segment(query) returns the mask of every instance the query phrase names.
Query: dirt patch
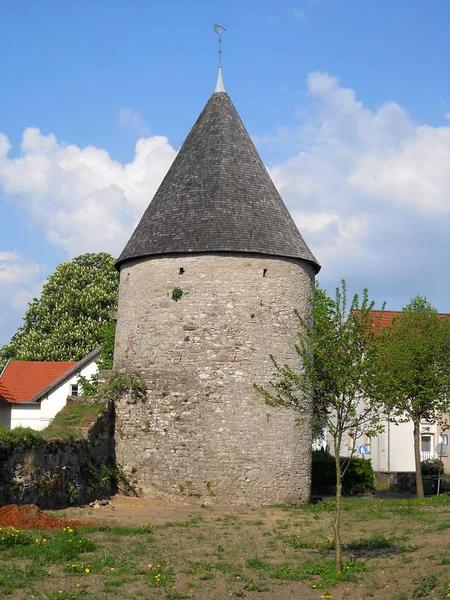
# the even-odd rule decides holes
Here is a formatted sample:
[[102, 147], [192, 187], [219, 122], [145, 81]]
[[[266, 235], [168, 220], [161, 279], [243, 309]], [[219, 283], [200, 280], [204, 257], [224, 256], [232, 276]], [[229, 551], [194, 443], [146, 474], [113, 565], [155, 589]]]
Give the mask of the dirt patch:
[[69, 526], [88, 526], [93, 524], [88, 522], [82, 522], [75, 520], [64, 520], [58, 519], [46, 514], [34, 505], [27, 505], [19, 506], [12, 504], [0, 508], [0, 526], [12, 526], [21, 529], [33, 529], [54, 530]]
[[117, 495], [109, 499], [110, 505], [97, 508], [93, 508], [89, 506], [69, 508], [51, 512], [52, 516], [74, 519], [88, 519], [95, 522], [109, 525], [136, 526], [147, 521], [157, 525], [167, 522], [184, 521], [199, 515], [220, 513], [220, 509], [204, 508], [178, 502], [130, 497]]

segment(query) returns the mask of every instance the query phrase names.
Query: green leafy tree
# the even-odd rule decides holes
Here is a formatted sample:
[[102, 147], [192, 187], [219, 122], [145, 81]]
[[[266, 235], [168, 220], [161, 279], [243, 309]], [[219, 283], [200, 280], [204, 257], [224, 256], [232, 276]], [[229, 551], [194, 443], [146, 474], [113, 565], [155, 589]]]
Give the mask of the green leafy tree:
[[100, 370], [111, 370], [113, 367], [113, 362], [115, 341], [116, 325], [116, 321], [110, 321], [103, 326], [100, 335], [101, 349], [100, 356], [97, 363]]
[[[315, 421], [325, 428], [332, 439], [336, 470], [336, 494], [334, 530], [336, 569], [342, 571], [342, 555], [340, 527], [342, 480], [356, 446], [357, 440], [365, 433], [373, 435], [382, 430], [381, 417], [378, 407], [370, 398], [376, 361], [376, 348], [371, 313], [374, 303], [369, 301], [366, 289], [361, 299], [355, 294], [349, 308], [347, 302], [346, 285], [343, 280], [341, 287], [336, 289], [335, 299], [329, 298], [324, 290], [316, 285], [310, 298], [311, 319], [307, 321], [297, 314], [300, 326], [299, 341], [295, 348], [303, 366], [298, 372], [287, 365], [281, 365], [272, 357], [275, 368], [274, 378], [270, 383], [270, 390], [255, 386], [264, 396], [267, 404], [297, 411], [300, 420], [309, 418], [312, 398], [313, 414]], [[340, 460], [341, 445], [350, 433], [352, 435], [353, 447], [348, 460]]]
[[23, 324], [8, 343], [0, 351], [0, 369], [10, 359], [48, 361], [70, 361], [79, 360], [100, 344], [102, 328], [110, 321], [109, 312], [117, 308], [118, 285], [119, 275], [114, 266], [114, 259], [106, 253], [80, 255], [69, 262], [59, 265], [43, 286], [41, 297], [33, 299], [25, 315]]
[[446, 413], [450, 404], [450, 317], [446, 316], [442, 318], [424, 297], [417, 296], [403, 309], [402, 313], [380, 332], [379, 343], [379, 372], [376, 378], [376, 390], [372, 393], [384, 403], [387, 415], [394, 422], [412, 422], [413, 426], [417, 497], [424, 497], [422, 475], [420, 464], [420, 420], [445, 423], [448, 419]]
[[[114, 347], [115, 343], [116, 321], [110, 321], [104, 325], [100, 333], [100, 337], [101, 349], [99, 358], [96, 362], [99, 370], [111, 370], [113, 366]], [[90, 378], [80, 375], [77, 381], [81, 389], [81, 395], [86, 396], [94, 396], [98, 394], [99, 388], [99, 378], [98, 373], [94, 373]]]

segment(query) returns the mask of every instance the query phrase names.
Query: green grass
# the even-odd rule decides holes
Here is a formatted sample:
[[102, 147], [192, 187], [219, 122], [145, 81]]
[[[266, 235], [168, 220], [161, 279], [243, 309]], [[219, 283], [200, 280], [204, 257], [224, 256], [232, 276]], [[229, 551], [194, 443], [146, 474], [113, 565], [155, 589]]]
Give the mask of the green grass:
[[9, 554], [14, 557], [32, 560], [41, 564], [46, 564], [58, 560], [72, 560], [78, 557], [82, 554], [95, 551], [97, 547], [95, 543], [91, 539], [79, 534], [76, 529], [69, 528], [64, 531], [60, 530], [53, 532], [41, 533], [37, 532], [33, 534], [26, 532], [26, 537], [27, 543], [17, 544], [10, 548]]
[[147, 584], [151, 587], [169, 587], [175, 579], [175, 575], [173, 567], [168, 564], [159, 563], [154, 566], [148, 568], [146, 575]]
[[[94, 528], [100, 531], [104, 531], [116, 536], [131, 536], [135, 535], [140, 536], [144, 536], [148, 539], [151, 539], [150, 533], [153, 531], [154, 527], [148, 524], [143, 524], [136, 527], [126, 526], [101, 526]], [[168, 526], [166, 524], [162, 526]], [[92, 528], [88, 529], [92, 531]]]
[[65, 406], [54, 418], [48, 427], [39, 433], [45, 439], [77, 439], [83, 437], [84, 431], [92, 425], [100, 414], [106, 409], [102, 404], [85, 402], [82, 398], [78, 397], [74, 400], [70, 399]]
[[[273, 507], [255, 514], [257, 521], [249, 520], [249, 511], [238, 510], [221, 513], [216, 509], [196, 510], [191, 518], [154, 525], [147, 522], [139, 526], [101, 525], [91, 528], [70, 528], [49, 532], [3, 528], [0, 532], [0, 598], [11, 596], [15, 600], [23, 600], [32, 596], [41, 600], [56, 598], [95, 600], [111, 598], [142, 598], [150, 600], [183, 599], [211, 600], [217, 598], [255, 596], [262, 591], [275, 600], [280, 586], [290, 584], [294, 598], [311, 597], [312, 589], [317, 589], [317, 597], [332, 595], [334, 586], [346, 586], [348, 598], [390, 599], [404, 592], [400, 586], [392, 587], [397, 577], [406, 581], [406, 599], [419, 598], [431, 593], [440, 599], [440, 591], [450, 584], [447, 555], [450, 549], [450, 530], [446, 525], [449, 519], [450, 500], [449, 496], [436, 499], [395, 501], [344, 499], [342, 526], [344, 566], [340, 574], [334, 567], [334, 553], [332, 500], [310, 506]], [[425, 576], [411, 583], [411, 572], [421, 576], [426, 563]], [[441, 553], [434, 551], [437, 531]], [[432, 527], [424, 528], [424, 522], [434, 522]]]
[[266, 570], [271, 566], [267, 563], [263, 561], [258, 557], [253, 557], [248, 559], [247, 559], [245, 564], [247, 568], [255, 569]]
[[169, 528], [180, 527], [185, 528], [193, 526], [197, 526], [197, 524], [202, 522], [204, 517], [198, 516], [186, 521], [167, 522], [156, 527], [161, 528]]
[[398, 548], [398, 542], [404, 540], [405, 537], [400, 538], [396, 536], [387, 537], [383, 537], [378, 535], [376, 535], [366, 538], [361, 538], [347, 542], [345, 546], [348, 549], [353, 551], [358, 550], [370, 550], [392, 548]]
[[343, 581], [350, 582], [356, 582], [360, 574], [367, 571], [368, 567], [364, 562], [355, 560], [344, 562], [342, 572], [336, 572], [334, 561], [329, 558], [321, 562], [306, 561], [302, 563], [293, 565], [286, 563], [275, 565], [269, 569], [268, 573], [271, 578], [289, 581], [303, 581], [307, 580], [315, 583], [316, 587], [321, 588], [327, 588]]
[[415, 588], [412, 593], [412, 598], [416, 599], [417, 598], [423, 598], [429, 597], [429, 593], [437, 586], [438, 582], [437, 578], [433, 575], [425, 576], [418, 580], [415, 580], [415, 583], [419, 585]]
[[47, 570], [36, 564], [27, 563], [23, 565], [10, 564], [2, 565], [0, 571], [0, 593], [8, 594], [13, 590], [27, 587], [30, 584], [50, 576]]

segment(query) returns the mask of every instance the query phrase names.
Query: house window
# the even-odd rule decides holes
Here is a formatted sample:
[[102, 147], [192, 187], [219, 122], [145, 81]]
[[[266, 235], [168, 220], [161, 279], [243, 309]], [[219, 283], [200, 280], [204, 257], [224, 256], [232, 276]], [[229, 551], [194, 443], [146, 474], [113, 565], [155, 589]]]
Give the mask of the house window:
[[70, 396], [78, 396], [79, 394], [78, 384], [71, 384], [70, 387]]
[[421, 438], [421, 450], [424, 452], [430, 452], [431, 450], [431, 435], [422, 435]]
[[448, 446], [448, 434], [439, 433], [439, 443], [442, 443]]
[[421, 437], [421, 460], [426, 460], [434, 458], [433, 440], [433, 436], [428, 434], [424, 435], [424, 433]]

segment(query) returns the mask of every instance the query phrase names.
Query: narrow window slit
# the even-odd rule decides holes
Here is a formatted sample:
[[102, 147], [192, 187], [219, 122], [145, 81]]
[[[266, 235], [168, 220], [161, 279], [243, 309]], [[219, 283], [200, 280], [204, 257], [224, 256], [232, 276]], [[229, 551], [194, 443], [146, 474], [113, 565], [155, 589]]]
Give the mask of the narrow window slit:
[[179, 270], [179, 275], [183, 275], [184, 273], [184, 268], [181, 267]]
[[264, 270], [263, 268], [263, 278], [265, 278], [268, 270], [266, 267]]

